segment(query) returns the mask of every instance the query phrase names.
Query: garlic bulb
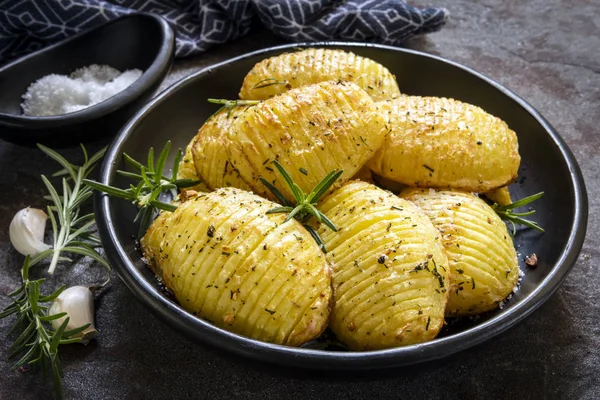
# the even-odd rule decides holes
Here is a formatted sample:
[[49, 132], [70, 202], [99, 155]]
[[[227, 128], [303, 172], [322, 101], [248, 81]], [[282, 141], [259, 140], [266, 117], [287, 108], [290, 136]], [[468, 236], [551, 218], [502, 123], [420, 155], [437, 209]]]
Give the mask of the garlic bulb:
[[27, 207], [17, 212], [10, 223], [9, 234], [11, 242], [15, 249], [21, 254], [34, 256], [53, 247], [43, 242], [45, 228], [48, 217], [46, 213], [39, 209]]
[[54, 315], [65, 311], [67, 315], [58, 319], [52, 320], [52, 327], [55, 331], [63, 324], [66, 317], [70, 318], [65, 330], [70, 330], [80, 327], [89, 323], [90, 325], [83, 331], [72, 336], [79, 337], [83, 340], [79, 343], [88, 344], [90, 340], [96, 337], [98, 333], [94, 325], [94, 313], [93, 294], [89, 287], [81, 286], [73, 286], [63, 291], [53, 302], [48, 312], [48, 315]]

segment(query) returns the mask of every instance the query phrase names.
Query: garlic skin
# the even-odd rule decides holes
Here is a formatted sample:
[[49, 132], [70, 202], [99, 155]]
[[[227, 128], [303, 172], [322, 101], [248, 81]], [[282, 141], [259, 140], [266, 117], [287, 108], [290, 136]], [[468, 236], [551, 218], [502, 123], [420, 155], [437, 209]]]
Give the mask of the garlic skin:
[[46, 223], [48, 216], [45, 212], [39, 209], [27, 207], [17, 212], [10, 223], [9, 232], [10, 241], [15, 249], [23, 255], [29, 255], [34, 256], [53, 247], [43, 242]]
[[72, 336], [81, 338], [81, 343], [85, 345], [89, 343], [89, 341], [97, 336], [99, 332], [95, 329], [94, 322], [94, 310], [93, 295], [91, 289], [85, 286], [73, 286], [65, 290], [57, 297], [49, 308], [48, 315], [54, 315], [65, 311], [67, 315], [51, 321], [52, 327], [56, 331], [63, 323], [67, 316], [70, 318], [65, 330], [70, 330], [80, 327], [89, 323], [90, 325], [83, 331]]

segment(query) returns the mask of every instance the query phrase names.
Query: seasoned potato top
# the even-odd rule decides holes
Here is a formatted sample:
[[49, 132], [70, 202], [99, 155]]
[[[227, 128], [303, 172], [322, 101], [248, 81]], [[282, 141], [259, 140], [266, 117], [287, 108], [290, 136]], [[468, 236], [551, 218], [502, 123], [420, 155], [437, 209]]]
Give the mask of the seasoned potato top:
[[206, 121], [200, 129], [193, 141], [192, 153], [196, 170], [205, 182], [212, 190], [224, 187], [234, 187], [246, 190], [250, 190], [250, 188], [241, 177], [238, 171], [234, 167], [228, 155], [228, 149], [231, 143], [228, 137], [234, 121], [243, 114], [247, 107], [238, 107], [228, 111], [224, 110], [213, 116]]
[[450, 269], [450, 294], [446, 314], [451, 316], [477, 314], [496, 308], [513, 290], [518, 281], [519, 269], [516, 253], [511, 236], [508, 232], [505, 224], [491, 207], [475, 195], [457, 191], [425, 189], [406, 189], [401, 196], [412, 201], [428, 215], [435, 226], [440, 230], [442, 241], [447, 252]]
[[448, 294], [448, 262], [439, 238], [440, 234], [425, 215], [413, 204], [375, 186], [361, 181], [351, 181], [322, 200], [318, 208], [329, 217], [340, 230], [336, 233], [322, 226], [318, 229], [334, 265], [333, 285], [335, 305], [329, 325], [337, 337], [353, 349], [362, 350], [386, 348], [427, 341], [435, 337], [443, 325], [445, 308]]
[[201, 178], [196, 170], [196, 168], [193, 156], [192, 150], [196, 140], [196, 137], [194, 137], [187, 146], [185, 151], [179, 164], [178, 174], [177, 179], [183, 179], [202, 180], [202, 182], [190, 189], [204, 192], [209, 191], [209, 189], [204, 180], [204, 178]]
[[395, 79], [388, 69], [370, 59], [358, 56], [352, 53], [339, 50], [313, 48], [292, 53], [287, 53], [266, 59], [256, 64], [250, 72], [245, 77], [240, 93], [240, 98], [263, 100], [284, 92], [290, 89], [330, 80], [341, 80], [353, 82], [365, 90], [376, 101], [392, 99], [401, 95]]
[[229, 136], [229, 159], [255, 193], [268, 197], [271, 195], [260, 180], [260, 176], [273, 183], [288, 199], [292, 199], [291, 191], [273, 165], [273, 160], [277, 159], [288, 171], [294, 180], [307, 193], [330, 172], [335, 169], [343, 169], [344, 173], [335, 184], [340, 185], [354, 175], [380, 147], [383, 142], [386, 131], [385, 121], [377, 111], [375, 104], [364, 90], [351, 83], [329, 81], [294, 89], [249, 108], [233, 121]]
[[426, 187], [452, 188], [476, 192], [484, 192], [507, 184], [516, 178], [520, 160], [516, 135], [502, 120], [487, 113], [478, 107], [451, 99], [430, 97], [402, 96], [391, 101], [377, 103], [391, 129], [382, 148], [369, 163], [372, 170], [379, 175], [411, 186]]
[[164, 212], [157, 218], [141, 241], [142, 249], [147, 260], [185, 309], [220, 327], [252, 338], [275, 343], [296, 346], [320, 335], [326, 326], [331, 302], [330, 269], [325, 257], [309, 233], [294, 219], [284, 223], [284, 215], [265, 215], [266, 211], [278, 205], [243, 190], [228, 188], [205, 194], [200, 194], [184, 202], [172, 213]]

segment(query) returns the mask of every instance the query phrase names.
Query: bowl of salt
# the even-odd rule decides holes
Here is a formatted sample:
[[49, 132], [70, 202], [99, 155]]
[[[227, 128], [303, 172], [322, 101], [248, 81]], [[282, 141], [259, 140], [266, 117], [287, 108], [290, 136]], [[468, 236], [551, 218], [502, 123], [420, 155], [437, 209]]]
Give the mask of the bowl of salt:
[[135, 13], [113, 20], [8, 63], [0, 68], [0, 138], [20, 144], [33, 144], [37, 142], [55, 145], [64, 145], [79, 141], [90, 141], [101, 137], [114, 136], [125, 122], [155, 93], [172, 64], [174, 53], [174, 33], [166, 21], [159, 16], [145, 13]]

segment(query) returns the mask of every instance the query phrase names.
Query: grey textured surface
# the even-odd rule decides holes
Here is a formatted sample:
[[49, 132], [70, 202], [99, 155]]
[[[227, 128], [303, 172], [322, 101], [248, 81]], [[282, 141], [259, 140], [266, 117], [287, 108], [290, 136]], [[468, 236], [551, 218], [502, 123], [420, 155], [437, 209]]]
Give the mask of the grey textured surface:
[[[443, 361], [376, 377], [371, 376], [352, 380], [324, 379], [312, 374], [284, 374], [227, 358], [191, 343], [153, 317], [116, 278], [97, 302], [97, 326], [101, 333], [97, 341], [87, 346], [67, 346], [63, 353], [65, 396], [73, 399], [178, 398], [441, 398], [600, 399], [600, 268], [600, 199], [600, 183], [597, 179], [600, 163], [600, 6], [597, 0], [471, 1], [412, 1], [416, 5], [441, 5], [453, 12], [450, 22], [441, 32], [406, 43], [408, 47], [440, 55], [471, 67], [491, 77], [523, 97], [541, 112], [562, 135], [577, 157], [586, 180], [590, 202], [590, 214], [587, 240], [576, 266], [556, 294], [543, 306], [519, 325], [493, 340]], [[40, 206], [43, 187], [38, 174], [55, 171], [55, 165], [36, 151], [0, 141], [0, 308], [9, 303], [5, 295], [17, 286], [22, 258], [11, 249], [7, 231], [10, 220], [17, 210], [30, 204]], [[49, 393], [37, 375], [10, 371], [6, 359], [9, 343], [4, 336], [11, 321], [3, 319], [0, 323], [0, 399], [49, 398]], [[199, 68], [247, 51], [279, 43], [279, 39], [259, 33], [194, 59], [178, 63], [165, 85], [169, 84]], [[85, 266], [79, 266], [61, 276], [67, 283], [88, 282], [102, 273], [98, 268], [88, 273]], [[73, 157], [79, 152], [70, 148], [65, 154]]]

